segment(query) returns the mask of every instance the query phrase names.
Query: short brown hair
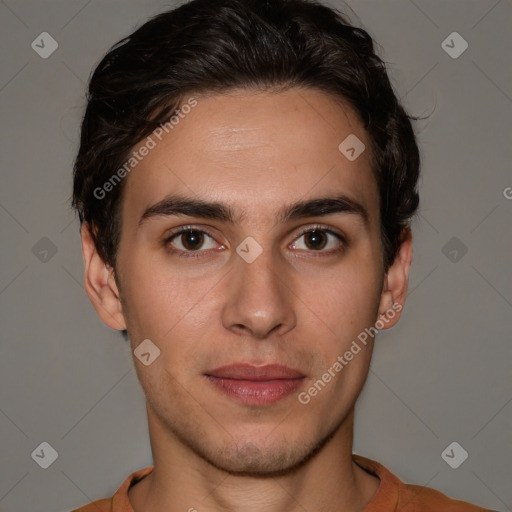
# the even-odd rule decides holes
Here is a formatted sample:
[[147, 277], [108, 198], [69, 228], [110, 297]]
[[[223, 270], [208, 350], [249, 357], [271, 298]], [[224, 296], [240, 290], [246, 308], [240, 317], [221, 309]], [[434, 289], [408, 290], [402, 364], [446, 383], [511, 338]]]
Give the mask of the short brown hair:
[[220, 93], [239, 88], [284, 89], [295, 87], [316, 88], [350, 104], [358, 114], [370, 138], [373, 166], [380, 194], [381, 234], [384, 269], [392, 263], [401, 244], [403, 232], [418, 207], [419, 199], [416, 187], [419, 175], [420, 158], [411, 122], [396, 96], [390, 83], [384, 62], [375, 53], [373, 40], [365, 30], [352, 26], [343, 15], [312, 0], [194, 0], [173, 10], [157, 15], [112, 48], [95, 69], [89, 82], [88, 102], [82, 126], [80, 147], [74, 166], [74, 185], [72, 205], [78, 212], [81, 224], [86, 221], [91, 224], [96, 247], [103, 260], [114, 269], [121, 228], [120, 210], [123, 182], [99, 199], [94, 192], [109, 180], [128, 158], [133, 147], [170, 116], [187, 94], [206, 92]]

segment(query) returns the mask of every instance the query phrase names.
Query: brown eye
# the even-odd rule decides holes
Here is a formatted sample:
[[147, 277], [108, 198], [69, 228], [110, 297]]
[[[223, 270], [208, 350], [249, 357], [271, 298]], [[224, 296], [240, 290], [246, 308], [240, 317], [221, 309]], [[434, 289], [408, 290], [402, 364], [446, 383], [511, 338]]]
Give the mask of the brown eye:
[[[165, 240], [165, 244], [178, 252], [205, 252], [209, 249], [215, 248], [215, 242], [212, 236], [202, 230], [197, 229], [183, 228], [170, 236]], [[210, 243], [208, 247], [208, 240], [210, 240]]]
[[325, 233], [321, 231], [315, 230], [309, 232], [305, 234], [305, 242], [308, 248], [315, 250], [319, 250], [324, 248], [327, 243], [327, 237]]
[[[310, 252], [316, 252], [327, 255], [339, 252], [345, 249], [347, 244], [345, 239], [342, 235], [324, 227], [318, 226], [319, 227], [310, 228], [302, 231], [296, 241], [292, 244], [292, 248]], [[300, 243], [301, 237], [304, 241]]]
[[180, 240], [183, 246], [188, 250], [196, 250], [200, 248], [204, 242], [204, 238], [203, 234], [199, 231], [188, 231], [180, 234]]

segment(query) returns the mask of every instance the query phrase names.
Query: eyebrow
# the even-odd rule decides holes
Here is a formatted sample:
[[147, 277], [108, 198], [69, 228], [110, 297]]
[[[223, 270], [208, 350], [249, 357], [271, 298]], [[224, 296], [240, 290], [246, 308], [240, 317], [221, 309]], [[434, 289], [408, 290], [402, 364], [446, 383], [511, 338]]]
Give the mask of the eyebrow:
[[[188, 216], [216, 220], [232, 224], [240, 221], [245, 217], [245, 213], [237, 214], [230, 205], [218, 202], [211, 202], [201, 199], [178, 195], [170, 195], [145, 210], [139, 221], [139, 226], [153, 218], [163, 216]], [[277, 223], [284, 223], [294, 220], [310, 217], [323, 216], [338, 213], [354, 214], [360, 217], [366, 226], [368, 225], [368, 213], [364, 206], [352, 199], [344, 195], [337, 195], [333, 197], [316, 198], [297, 202], [283, 207], [277, 214]]]

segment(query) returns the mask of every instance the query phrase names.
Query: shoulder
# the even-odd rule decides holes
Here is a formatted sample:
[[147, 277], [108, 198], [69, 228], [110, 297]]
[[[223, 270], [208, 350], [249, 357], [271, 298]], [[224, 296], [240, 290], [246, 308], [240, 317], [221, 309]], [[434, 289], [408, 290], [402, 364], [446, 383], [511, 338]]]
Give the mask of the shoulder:
[[130, 488], [153, 471], [153, 465], [139, 470], [138, 470], [129, 475], [111, 498], [98, 500], [70, 512], [134, 512], [128, 497], [128, 492]]
[[494, 512], [467, 502], [454, 499], [432, 488], [423, 486], [407, 484], [402, 481], [385, 467], [377, 462], [353, 453], [353, 460], [362, 468], [379, 478], [381, 482], [379, 488], [371, 501], [363, 512], [382, 512], [386, 511], [405, 512], [490, 512]]
[[437, 510], [445, 512], [493, 512], [476, 505], [467, 502], [454, 499], [432, 488], [401, 483], [397, 511], [404, 512], [429, 512], [433, 510]]
[[89, 503], [89, 504], [79, 508], [70, 512], [112, 512], [112, 506], [113, 498], [108, 499], [103, 499], [93, 502]]

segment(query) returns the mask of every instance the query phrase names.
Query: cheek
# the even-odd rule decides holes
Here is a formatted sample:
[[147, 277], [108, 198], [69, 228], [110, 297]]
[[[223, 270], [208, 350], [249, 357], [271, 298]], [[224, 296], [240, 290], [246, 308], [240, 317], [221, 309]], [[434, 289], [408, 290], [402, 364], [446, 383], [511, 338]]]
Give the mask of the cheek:
[[365, 272], [362, 267], [341, 273], [327, 285], [316, 290], [316, 302], [312, 296], [310, 302], [315, 304], [314, 310], [316, 318], [315, 341], [314, 349], [316, 353], [314, 376], [311, 380], [303, 398], [310, 400], [311, 411], [327, 418], [326, 423], [337, 421], [343, 409], [352, 403], [361, 391], [367, 376], [373, 348], [373, 337], [369, 334], [377, 318], [380, 284], [377, 272], [369, 268]]
[[302, 279], [297, 294], [305, 303], [319, 322], [325, 326], [324, 333], [331, 339], [335, 338], [334, 343], [339, 343], [358, 334], [367, 327], [373, 324], [377, 317], [380, 296], [381, 280], [376, 264], [362, 265], [360, 261], [359, 264], [347, 264], [326, 273], [311, 275], [306, 279]]
[[181, 300], [183, 293], [179, 281], [170, 279], [156, 262], [148, 260], [148, 258], [138, 258], [136, 253], [132, 253], [129, 258], [120, 259], [120, 264], [122, 279], [122, 293], [124, 301], [124, 310], [129, 332], [152, 339], [160, 338], [175, 323], [174, 318], [178, 318], [183, 315], [182, 311], [186, 306], [185, 301]]
[[167, 346], [171, 340], [179, 340], [183, 347], [194, 339], [198, 339], [206, 326], [211, 325], [212, 307], [211, 294], [215, 292], [216, 283], [221, 287], [218, 275], [205, 276], [193, 278], [179, 271], [176, 266], [167, 265], [158, 258], [151, 259], [146, 255], [144, 260], [133, 253], [123, 268], [123, 297], [126, 304], [125, 315], [129, 330], [133, 338], [140, 339], [148, 338], [154, 340], [161, 347]]

